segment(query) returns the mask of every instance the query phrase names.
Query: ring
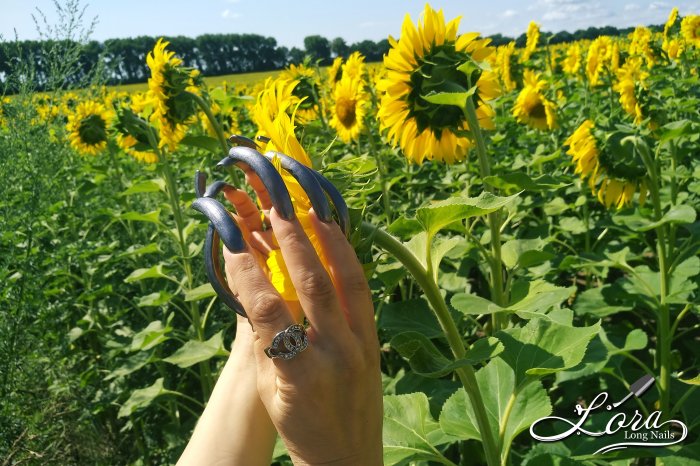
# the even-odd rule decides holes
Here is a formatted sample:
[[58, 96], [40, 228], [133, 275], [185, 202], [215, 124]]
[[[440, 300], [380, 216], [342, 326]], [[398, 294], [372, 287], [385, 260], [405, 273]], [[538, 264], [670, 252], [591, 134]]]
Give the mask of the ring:
[[287, 360], [291, 359], [308, 347], [308, 337], [306, 331], [302, 325], [297, 324], [293, 324], [276, 334], [272, 341], [271, 345], [264, 350], [265, 354], [272, 359], [279, 358]]

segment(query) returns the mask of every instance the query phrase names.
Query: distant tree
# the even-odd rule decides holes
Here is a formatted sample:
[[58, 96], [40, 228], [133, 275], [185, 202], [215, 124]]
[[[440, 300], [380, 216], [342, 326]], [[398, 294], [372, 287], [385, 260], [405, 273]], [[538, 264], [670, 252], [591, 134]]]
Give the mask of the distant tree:
[[304, 38], [304, 44], [306, 52], [313, 60], [320, 60], [320, 65], [326, 65], [330, 63], [331, 50], [329, 40], [319, 35], [312, 35]]
[[292, 47], [289, 51], [287, 58], [287, 64], [298, 64], [304, 61], [306, 55], [304, 51], [296, 47]]
[[347, 58], [350, 52], [350, 49], [345, 40], [341, 37], [337, 37], [331, 41], [330, 45], [332, 54], [335, 57], [340, 57]]

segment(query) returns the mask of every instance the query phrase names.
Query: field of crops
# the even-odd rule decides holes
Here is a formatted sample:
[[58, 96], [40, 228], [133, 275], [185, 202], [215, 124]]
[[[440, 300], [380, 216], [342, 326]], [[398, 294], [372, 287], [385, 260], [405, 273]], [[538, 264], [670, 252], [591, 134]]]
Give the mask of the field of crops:
[[[238, 168], [215, 169], [232, 144], [248, 144], [237, 134], [257, 141], [260, 151], [282, 151], [323, 173], [343, 194], [351, 213], [350, 239], [365, 268], [374, 298], [384, 391], [384, 456], [386, 465], [626, 465], [639, 464], [688, 465], [700, 463], [700, 321], [700, 224], [697, 220], [700, 190], [700, 16], [680, 16], [674, 8], [661, 32], [639, 26], [629, 37], [601, 37], [589, 42], [546, 45], [535, 22], [528, 28], [526, 47], [493, 47], [476, 33], [457, 35], [458, 23], [427, 6], [420, 19], [406, 20], [382, 66], [369, 66], [357, 52], [323, 69], [308, 61], [262, 79], [204, 81], [197, 70], [185, 68], [167, 42], [160, 41], [147, 57], [151, 75], [147, 86], [36, 93], [25, 91], [0, 100], [0, 453], [4, 464], [173, 464], [180, 455], [211, 392], [235, 336], [235, 314], [218, 299], [204, 272], [203, 249], [208, 220], [192, 208], [196, 170], [251, 191]], [[281, 256], [271, 254], [266, 263], [270, 278], [284, 298], [294, 301]], [[291, 464], [280, 441], [273, 461]], [[293, 198], [300, 213], [309, 199]]]

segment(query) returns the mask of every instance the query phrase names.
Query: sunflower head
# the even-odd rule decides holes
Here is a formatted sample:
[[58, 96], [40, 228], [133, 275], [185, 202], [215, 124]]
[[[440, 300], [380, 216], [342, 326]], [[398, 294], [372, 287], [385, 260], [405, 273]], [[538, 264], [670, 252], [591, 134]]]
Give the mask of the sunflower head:
[[173, 151], [184, 136], [188, 125], [195, 121], [198, 109], [196, 101], [192, 98], [192, 94], [200, 95], [203, 82], [199, 72], [194, 69], [182, 67], [182, 59], [175, 56], [175, 52], [166, 50], [169, 43], [160, 38], [147, 57], [147, 64], [151, 72], [151, 76], [148, 81], [148, 96], [154, 105], [154, 110], [150, 117], [151, 121], [160, 127], [160, 147], [166, 146]]
[[534, 128], [544, 130], [553, 130], [556, 126], [555, 104], [549, 100], [543, 95], [547, 85], [546, 81], [537, 74], [531, 70], [525, 70], [524, 75], [524, 87], [519, 94], [513, 108], [513, 114], [517, 120]]
[[331, 108], [332, 115], [329, 123], [337, 132], [339, 136], [344, 142], [348, 143], [353, 140], [357, 140], [360, 134], [365, 127], [364, 120], [366, 113], [366, 108], [369, 101], [366, 93], [361, 74], [353, 78], [348, 74], [345, 74], [341, 80], [336, 86], [333, 93], [333, 102]]
[[158, 161], [158, 157], [151, 146], [149, 139], [150, 128], [147, 122], [139, 116], [131, 109], [129, 105], [123, 105], [117, 108], [116, 115], [116, 119], [114, 127], [117, 133], [117, 144], [121, 148], [128, 154], [140, 161], [148, 163], [154, 163]]
[[498, 47], [496, 54], [492, 55], [494, 57], [492, 65], [497, 72], [504, 90], [509, 91], [515, 90], [517, 86], [515, 79], [513, 67], [515, 63], [515, 42], [512, 41], [506, 45]]
[[668, 18], [664, 26], [663, 34], [665, 39], [668, 36], [676, 22], [678, 17], [679, 11], [677, 7], [674, 7], [669, 14]]
[[582, 179], [587, 181], [589, 187], [598, 200], [608, 208], [614, 207], [618, 209], [630, 205], [633, 199], [635, 192], [639, 191], [639, 203], [643, 204], [647, 192], [644, 165], [629, 144], [623, 144], [623, 138], [628, 135], [618, 131], [603, 132], [596, 130], [594, 123], [590, 120], [585, 120], [566, 141], [565, 145], [569, 146], [567, 153], [572, 156], [573, 162], [576, 166], [575, 171]]
[[366, 71], [365, 58], [359, 51], [355, 51], [350, 55], [345, 63], [342, 68], [342, 75], [350, 78], [351, 79], [362, 78]]
[[526, 45], [522, 55], [522, 61], [527, 61], [536, 50], [537, 48], [540, 37], [540, 28], [538, 24], [533, 21], [531, 21], [528, 26], [526, 34]]
[[577, 75], [581, 67], [581, 63], [582, 57], [580, 44], [575, 43], [568, 46], [565, 58], [562, 62], [562, 68], [564, 73], [572, 75]]
[[280, 74], [280, 78], [293, 82], [297, 82], [297, 84], [293, 89], [293, 94], [299, 101], [298, 116], [300, 123], [305, 124], [317, 118], [317, 101], [320, 91], [318, 80], [316, 74], [307, 57], [303, 64], [296, 65], [292, 64]]
[[113, 117], [113, 113], [107, 110], [103, 104], [96, 101], [84, 101], [77, 105], [74, 112], [68, 118], [67, 129], [69, 133], [70, 145], [80, 153], [90, 155], [96, 155], [105, 149], [107, 145], [109, 126]]
[[696, 47], [700, 47], [700, 15], [691, 15], [684, 17], [681, 23], [681, 33], [686, 41]]
[[343, 71], [343, 58], [339, 56], [335, 58], [332, 64], [328, 70], [328, 80], [329, 86], [332, 90], [340, 79], [341, 79]]
[[384, 92], [378, 113], [381, 129], [388, 129], [388, 138], [394, 145], [399, 144], [407, 158], [419, 163], [426, 159], [438, 159], [449, 163], [464, 159], [471, 144], [469, 137], [469, 128], [462, 110], [457, 106], [430, 102], [427, 98], [433, 94], [466, 92], [476, 85], [474, 94], [470, 96], [474, 101], [480, 125], [486, 128], [493, 128], [492, 117], [494, 112], [486, 102], [500, 94], [500, 86], [495, 73], [483, 70], [479, 63], [483, 62], [494, 52], [494, 48], [489, 46], [489, 40], [480, 38], [478, 33], [470, 33], [457, 37], [459, 18], [446, 23], [442, 11], [435, 11], [427, 4], [421, 18], [415, 26], [408, 15], [404, 20], [400, 39], [389, 38], [391, 48], [383, 60], [388, 74], [378, 85], [378, 89]]
[[641, 58], [637, 57], [630, 57], [621, 68], [616, 71], [618, 82], [613, 86], [613, 90], [617, 91], [620, 95], [620, 102], [625, 112], [632, 116], [635, 124], [640, 125], [644, 117], [642, 111], [642, 107], [638, 98], [639, 94], [645, 91], [645, 80], [649, 74], [642, 70]]

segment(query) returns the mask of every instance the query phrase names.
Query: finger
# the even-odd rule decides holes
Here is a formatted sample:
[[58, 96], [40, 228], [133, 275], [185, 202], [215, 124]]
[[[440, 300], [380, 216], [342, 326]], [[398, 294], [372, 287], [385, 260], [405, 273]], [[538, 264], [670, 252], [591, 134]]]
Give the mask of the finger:
[[248, 249], [233, 254], [225, 247], [223, 251], [226, 264], [226, 271], [230, 281], [234, 286], [241, 302], [258, 336], [262, 340], [262, 344], [266, 346], [270, 344], [277, 333], [285, 329], [294, 322], [291, 315], [287, 309], [284, 301], [271, 284], [261, 268], [255, 255]]
[[323, 266], [303, 228], [297, 219], [285, 220], [280, 216], [277, 210], [273, 208], [270, 215], [273, 228], [292, 282], [296, 291], [300, 304], [313, 328], [321, 335], [328, 335], [335, 339], [343, 333], [348, 332], [348, 327], [343, 316], [333, 283]]
[[376, 334], [374, 319], [374, 311], [371, 293], [362, 268], [353, 248], [349, 243], [338, 225], [334, 222], [326, 223], [321, 221], [312, 209], [309, 212], [310, 220], [326, 259], [329, 271], [339, 295], [341, 305], [345, 311], [351, 329], [356, 333], [363, 336]]
[[262, 182], [258, 176], [253, 170], [246, 168], [245, 173], [246, 179], [248, 183], [254, 190], [256, 194], [262, 210], [270, 210], [273, 206], [270, 195]]
[[262, 230], [262, 221], [260, 212], [255, 204], [245, 191], [238, 189], [227, 189], [223, 191], [226, 198], [235, 208], [237, 213], [243, 220], [250, 231], [257, 231]]

